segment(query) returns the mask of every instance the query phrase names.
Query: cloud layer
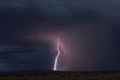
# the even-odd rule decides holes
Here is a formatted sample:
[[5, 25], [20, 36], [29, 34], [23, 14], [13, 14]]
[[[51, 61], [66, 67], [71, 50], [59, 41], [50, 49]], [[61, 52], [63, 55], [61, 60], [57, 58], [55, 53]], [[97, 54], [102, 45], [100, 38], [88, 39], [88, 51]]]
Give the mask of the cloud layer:
[[[120, 60], [116, 56], [120, 56], [119, 53], [120, 41], [119, 43], [120, 37], [120, 27], [119, 29], [120, 23], [119, 24], [120, 19], [120, 0], [9, 0], [0, 0], [0, 44], [2, 48], [0, 48], [0, 52], [2, 57], [0, 60], [0, 65], [4, 65], [2, 66], [1, 66], [0, 70], [13, 70], [12, 66], [15, 64], [16, 68], [16, 70], [30, 67], [32, 64], [31, 68], [41, 67], [42, 68], [45, 66], [47, 69], [46, 64], [48, 64], [51, 66], [50, 61], [49, 63], [50, 59], [51, 58], [49, 54], [46, 55], [49, 56], [49, 61], [47, 61], [48, 57], [42, 53], [49, 53], [47, 48], [46, 47], [45, 51], [41, 45], [40, 50], [34, 54], [33, 55], [34, 51], [37, 51], [34, 47], [37, 45], [32, 45], [32, 49], [35, 49], [33, 52], [29, 52], [31, 48], [28, 49], [28, 52], [23, 51], [24, 54], [20, 54], [14, 51], [13, 49], [9, 48], [8, 49], [4, 48], [3, 44], [12, 45], [19, 45], [23, 44], [23, 47], [27, 41], [22, 40], [21, 37], [26, 37], [26, 35], [30, 35], [29, 36], [33, 35], [38, 39], [41, 34], [47, 34], [49, 37], [49, 34], [55, 34], [59, 31], [61, 35], [65, 36], [66, 42], [70, 43], [74, 49], [74, 47], [76, 44], [79, 49], [80, 48], [84, 50], [84, 45], [89, 45], [90, 48], [89, 48], [91, 52], [84, 52], [80, 54], [76, 50], [72, 50], [76, 52], [77, 52], [76, 55], [71, 55], [75, 57], [73, 58], [78, 58], [69, 65], [73, 67], [70, 69], [73, 70], [76, 68], [79, 69], [83, 69], [85, 65], [90, 66], [89, 69], [92, 69], [90, 65], [94, 65], [94, 69], [105, 69], [109, 66], [105, 65], [104, 67], [99, 67], [97, 66], [103, 65], [107, 63], [112, 67], [109, 68], [117, 69], [116, 66], [120, 66], [117, 60]], [[78, 66], [78, 67], [75, 66], [77, 63], [76, 60], [81, 60], [81, 62]], [[77, 39], [77, 41], [73, 40], [75, 42], [71, 43], [70, 42], [71, 38], [73, 39]], [[111, 52], [107, 49], [111, 49], [116, 52], [114, 53], [108, 53]], [[110, 61], [115, 64], [115, 66], [111, 66]], [[46, 65], [42, 65], [44, 60], [45, 60]], [[82, 55], [85, 58], [78, 59]], [[83, 48], [79, 47], [78, 47], [82, 43]], [[13, 50], [11, 53], [6, 51], [9, 50]], [[88, 40], [88, 44], [86, 44], [85, 40]], [[22, 63], [23, 66], [21, 68], [19, 67]], [[91, 51], [95, 49], [91, 49], [93, 48], [97, 49], [95, 51]], [[28, 59], [22, 61], [23, 58]], [[100, 46], [99, 47], [95, 44], [99, 44]], [[107, 59], [106, 59], [109, 55], [111, 56]], [[83, 39], [83, 43], [81, 42], [82, 38]], [[94, 43], [94, 46], [90, 46], [90, 44], [93, 45]], [[42, 63], [39, 66], [38, 63]], [[2, 67], [4, 66], [10, 66], [8, 67]], [[87, 70], [88, 68], [89, 67], [84, 68]], [[76, 62], [73, 66], [71, 65]], [[32, 44], [36, 43], [38, 42], [34, 42]], [[111, 60], [115, 58], [117, 59], [113, 60]], [[91, 41], [94, 40], [95, 42]], [[96, 62], [92, 62], [95, 61], [96, 59]], [[76, 57], [77, 54], [78, 57]], [[106, 60], [106, 62], [103, 61]], [[104, 57], [101, 56], [103, 55]], [[35, 64], [33, 63], [36, 62]]]

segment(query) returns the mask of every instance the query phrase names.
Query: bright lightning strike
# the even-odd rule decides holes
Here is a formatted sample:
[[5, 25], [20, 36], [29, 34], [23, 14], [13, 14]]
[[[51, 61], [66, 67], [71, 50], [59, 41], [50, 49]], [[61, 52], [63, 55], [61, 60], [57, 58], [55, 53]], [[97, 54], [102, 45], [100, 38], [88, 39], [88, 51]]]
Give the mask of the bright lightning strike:
[[58, 60], [58, 59], [60, 55], [61, 53], [62, 55], [61, 49], [65, 55], [65, 51], [63, 45], [60, 40], [61, 39], [57, 38], [57, 56], [55, 57], [54, 68], [53, 70], [57, 70]]

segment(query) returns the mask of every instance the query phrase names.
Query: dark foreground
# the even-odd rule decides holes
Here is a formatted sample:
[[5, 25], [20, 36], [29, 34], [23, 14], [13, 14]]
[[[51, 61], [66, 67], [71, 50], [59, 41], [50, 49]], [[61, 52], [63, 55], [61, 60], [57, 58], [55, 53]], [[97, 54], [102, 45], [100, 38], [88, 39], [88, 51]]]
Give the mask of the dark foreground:
[[23, 72], [19, 72], [5, 73], [0, 73], [0, 80], [120, 80], [120, 72], [116, 71], [118, 72], [113, 71], [115, 72], [65, 72], [55, 71], [57, 72], [53, 71], [34, 71], [36, 72], [32, 71], [27, 71]]

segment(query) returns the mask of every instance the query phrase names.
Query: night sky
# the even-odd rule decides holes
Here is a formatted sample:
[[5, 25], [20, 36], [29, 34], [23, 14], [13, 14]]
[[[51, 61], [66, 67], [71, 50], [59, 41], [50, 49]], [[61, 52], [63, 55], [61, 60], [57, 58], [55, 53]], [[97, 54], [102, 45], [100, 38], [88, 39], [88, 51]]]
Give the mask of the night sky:
[[60, 56], [58, 70], [67, 71], [92, 71], [115, 70], [120, 70], [120, 21], [120, 0], [0, 0], [0, 71], [8, 71], [31, 70], [37, 69], [44, 70], [53, 70], [54, 60], [57, 53], [56, 48], [56, 37], [59, 37], [63, 43], [64, 47], [69, 51], [66, 54], [67, 58], [63, 55]]

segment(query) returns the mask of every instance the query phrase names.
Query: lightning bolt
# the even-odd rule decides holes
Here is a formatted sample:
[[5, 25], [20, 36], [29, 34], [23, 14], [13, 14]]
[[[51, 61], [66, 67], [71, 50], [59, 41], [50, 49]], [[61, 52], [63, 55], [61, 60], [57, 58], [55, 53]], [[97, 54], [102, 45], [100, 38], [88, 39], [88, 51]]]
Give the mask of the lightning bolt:
[[[60, 55], [60, 54], [64, 53], [65, 55], [65, 51], [63, 45], [60, 40], [61, 39], [57, 38], [57, 56], [55, 57], [54, 68], [53, 70], [57, 70], [58, 60], [58, 59]], [[61, 51], [62, 49], [62, 53]]]

